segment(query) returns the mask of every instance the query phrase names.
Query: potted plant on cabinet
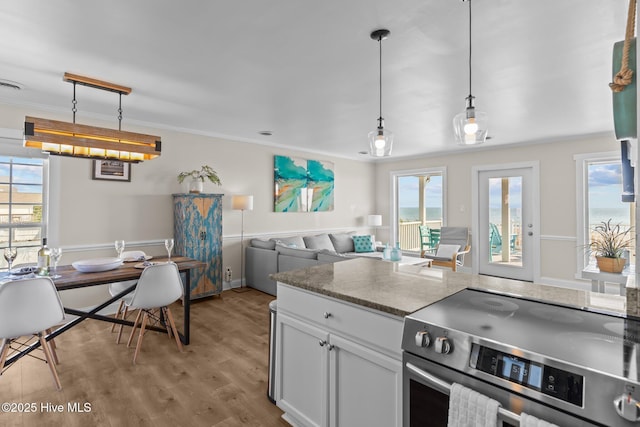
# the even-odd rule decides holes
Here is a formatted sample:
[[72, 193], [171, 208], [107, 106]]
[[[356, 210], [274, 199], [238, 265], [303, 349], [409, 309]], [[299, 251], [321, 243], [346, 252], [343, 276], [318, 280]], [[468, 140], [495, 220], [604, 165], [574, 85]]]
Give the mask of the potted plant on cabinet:
[[591, 251], [595, 256], [598, 267], [601, 272], [619, 273], [623, 270], [627, 260], [623, 257], [624, 253], [633, 247], [633, 235], [631, 227], [624, 229], [620, 224], [612, 225], [610, 218], [607, 222], [603, 221], [592, 229], [592, 242], [588, 245]]
[[221, 185], [221, 181], [218, 176], [216, 171], [214, 171], [209, 165], [203, 165], [200, 170], [194, 170], [187, 172], [181, 172], [177, 177], [179, 183], [183, 183], [185, 179], [190, 178], [189, 187], [189, 193], [201, 193], [203, 190], [203, 185], [205, 178], [214, 184]]

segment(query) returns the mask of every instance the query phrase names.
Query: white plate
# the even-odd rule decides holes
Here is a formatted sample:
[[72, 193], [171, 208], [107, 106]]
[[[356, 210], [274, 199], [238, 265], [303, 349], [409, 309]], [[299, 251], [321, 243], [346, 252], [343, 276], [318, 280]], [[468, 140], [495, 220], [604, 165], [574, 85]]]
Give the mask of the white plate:
[[118, 268], [123, 262], [122, 260], [115, 257], [110, 257], [108, 258], [100, 258], [77, 261], [73, 262], [72, 265], [75, 269], [81, 272], [99, 272], [112, 270]]
[[126, 262], [132, 262], [147, 261], [153, 258], [153, 257], [149, 255], [145, 255], [143, 260], [143, 257], [133, 257], [123, 258], [123, 261]]
[[167, 262], [140, 262], [142, 263], [135, 264], [134, 267], [135, 268], [143, 269], [147, 267], [152, 265], [156, 265], [167, 264]]

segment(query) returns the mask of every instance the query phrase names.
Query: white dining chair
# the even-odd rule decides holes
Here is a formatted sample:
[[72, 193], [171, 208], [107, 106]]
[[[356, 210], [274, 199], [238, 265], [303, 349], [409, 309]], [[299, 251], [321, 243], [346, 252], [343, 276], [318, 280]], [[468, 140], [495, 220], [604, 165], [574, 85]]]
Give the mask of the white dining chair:
[[54, 326], [64, 322], [64, 309], [53, 281], [47, 277], [40, 277], [11, 281], [0, 285], [0, 339], [2, 343], [0, 350], [0, 372], [4, 371], [4, 365], [8, 356], [11, 343], [20, 337], [37, 336], [45, 356], [46, 361], [53, 377], [55, 385], [59, 391], [62, 387], [55, 366], [57, 358], [52, 355], [53, 351], [45, 337], [47, 331]]
[[168, 306], [183, 296], [183, 286], [177, 266], [173, 261], [167, 263], [157, 264], [146, 267], [138, 280], [138, 284], [132, 295], [128, 295], [124, 298], [127, 309], [132, 310], [139, 309], [127, 343], [127, 348], [131, 345], [137, 327], [140, 326], [133, 362], [135, 364], [140, 351], [147, 324], [151, 322], [158, 324], [162, 318], [169, 337], [173, 336], [180, 352], [184, 351], [176, 328], [173, 316]]
[[[136, 284], [137, 280], [129, 280], [129, 281], [109, 283], [108, 290], [111, 296], [114, 297], [130, 287]], [[122, 259], [139, 259], [144, 262], [146, 256], [145, 252], [136, 250], [137, 251], [126, 251], [122, 253]], [[114, 317], [118, 318], [120, 316], [123, 321], [127, 315], [126, 307], [122, 298], [119, 303], [118, 308]], [[124, 326], [120, 325], [119, 330], [119, 335], [116, 341], [119, 343], [121, 333]], [[112, 323], [111, 332], [115, 331], [116, 323]]]

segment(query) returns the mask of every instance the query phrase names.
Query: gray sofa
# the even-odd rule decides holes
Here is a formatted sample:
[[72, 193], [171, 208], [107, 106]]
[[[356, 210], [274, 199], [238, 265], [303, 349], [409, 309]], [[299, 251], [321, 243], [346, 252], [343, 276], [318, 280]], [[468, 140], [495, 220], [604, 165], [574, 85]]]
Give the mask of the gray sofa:
[[245, 278], [248, 286], [275, 296], [276, 292], [276, 282], [270, 279], [269, 275], [278, 272], [293, 270], [321, 264], [338, 262], [362, 256], [382, 258], [382, 249], [377, 249], [372, 252], [355, 252], [353, 237], [356, 233], [338, 233], [330, 234], [326, 233], [312, 236], [299, 236], [265, 239], [252, 239], [246, 250]]

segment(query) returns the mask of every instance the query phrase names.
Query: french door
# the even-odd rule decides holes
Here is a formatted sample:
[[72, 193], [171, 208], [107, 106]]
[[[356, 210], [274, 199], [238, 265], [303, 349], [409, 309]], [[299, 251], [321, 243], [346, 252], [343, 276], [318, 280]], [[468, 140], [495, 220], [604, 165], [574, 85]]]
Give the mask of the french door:
[[474, 176], [477, 199], [473, 205], [476, 211], [474, 228], [477, 232], [474, 237], [474, 271], [477, 267], [477, 273], [533, 282], [538, 268], [539, 258], [538, 201], [538, 169], [537, 164], [525, 165], [510, 165], [474, 168]]

